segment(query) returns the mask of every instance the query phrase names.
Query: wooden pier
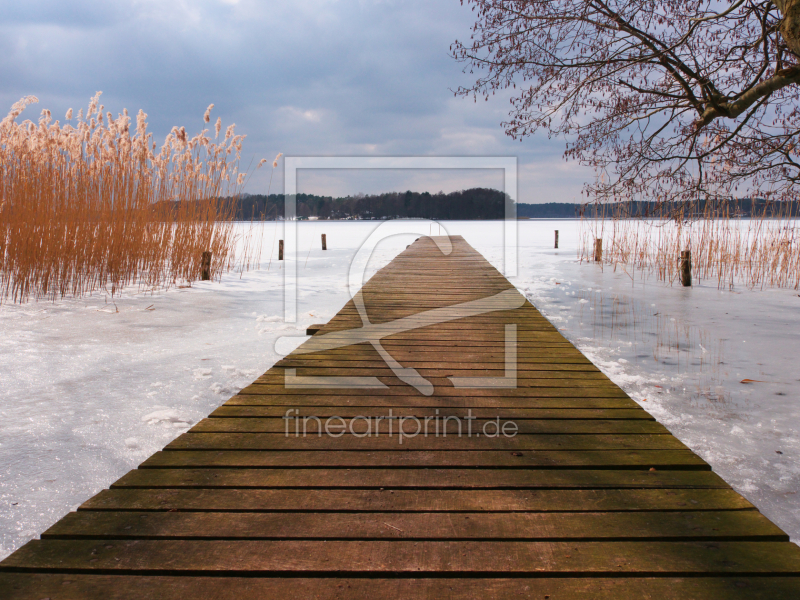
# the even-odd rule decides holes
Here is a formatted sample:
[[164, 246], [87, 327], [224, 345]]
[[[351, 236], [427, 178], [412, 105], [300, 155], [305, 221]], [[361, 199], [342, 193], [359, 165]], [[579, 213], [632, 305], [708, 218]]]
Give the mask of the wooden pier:
[[[299, 348], [193, 428], [0, 563], [1, 599], [67, 599], [376, 598], [705, 599], [800, 598], [800, 548], [606, 377], [554, 328], [501, 274], [459, 236], [448, 253], [448, 238], [421, 238], [370, 279], [360, 294]], [[332, 424], [332, 435], [317, 435], [317, 421], [303, 418]], [[510, 421], [506, 434], [493, 434]], [[413, 436], [418, 424], [430, 429]]]

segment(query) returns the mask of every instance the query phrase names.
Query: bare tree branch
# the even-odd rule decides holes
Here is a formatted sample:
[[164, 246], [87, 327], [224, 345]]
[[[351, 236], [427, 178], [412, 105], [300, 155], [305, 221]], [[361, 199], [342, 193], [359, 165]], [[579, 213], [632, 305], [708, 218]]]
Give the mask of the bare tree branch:
[[586, 189], [600, 199], [640, 196], [691, 200], [701, 194], [751, 193], [776, 197], [796, 196], [800, 179], [800, 110], [800, 0], [734, 0], [725, 6], [718, 0], [462, 0], [476, 11], [476, 23], [469, 43], [456, 42], [451, 48], [452, 55], [480, 74], [473, 85], [456, 90], [456, 95], [487, 97], [503, 90], [511, 90], [511, 110], [504, 129], [512, 138], [524, 138], [540, 131], [568, 140], [565, 157], [593, 167], [600, 178]]
[[733, 119], [738, 117], [758, 100], [768, 96], [786, 86], [800, 83], [800, 67], [795, 66], [790, 68], [780, 70], [772, 77], [751, 88], [736, 100], [731, 102], [724, 102], [709, 106], [705, 109], [696, 123], [697, 128], [701, 128], [707, 125], [717, 118], [722, 117]]

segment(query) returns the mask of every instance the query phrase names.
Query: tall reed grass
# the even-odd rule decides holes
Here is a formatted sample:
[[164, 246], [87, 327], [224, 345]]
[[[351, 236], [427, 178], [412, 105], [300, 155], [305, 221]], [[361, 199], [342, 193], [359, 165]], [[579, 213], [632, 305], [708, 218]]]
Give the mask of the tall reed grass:
[[[166, 288], [180, 280], [192, 281], [200, 277], [200, 262], [203, 251], [212, 251], [212, 278], [234, 267], [235, 233], [233, 227], [235, 198], [246, 177], [238, 168], [244, 136], [235, 134], [233, 124], [223, 134], [221, 120], [217, 119], [213, 137], [206, 128], [190, 139], [184, 127], [174, 127], [159, 149], [148, 130], [147, 115], [140, 110], [133, 123], [126, 110], [115, 118], [99, 103], [100, 92], [92, 98], [85, 115], [81, 109], [74, 120], [72, 108], [67, 112], [65, 125], [53, 119], [49, 110], [43, 110], [37, 123], [17, 120], [25, 108], [38, 100], [31, 95], [17, 102], [0, 124], [0, 301], [82, 296], [98, 289], [116, 293], [124, 286], [136, 284], [145, 289]], [[203, 117], [209, 123], [212, 104]]]
[[679, 257], [682, 250], [691, 250], [693, 278], [716, 280], [719, 288], [741, 285], [751, 288], [778, 287], [799, 289], [800, 285], [800, 225], [792, 202], [767, 204], [750, 218], [741, 218], [735, 205], [728, 202], [708, 202], [700, 206], [692, 205], [664, 208], [663, 214], [656, 214], [645, 218], [626, 215], [623, 207], [607, 206], [605, 215], [601, 210], [600, 218], [582, 220], [580, 260], [594, 260], [594, 239], [603, 239], [603, 263], [627, 271], [632, 277], [637, 269], [644, 275], [654, 273], [660, 280], [671, 283], [679, 280]]

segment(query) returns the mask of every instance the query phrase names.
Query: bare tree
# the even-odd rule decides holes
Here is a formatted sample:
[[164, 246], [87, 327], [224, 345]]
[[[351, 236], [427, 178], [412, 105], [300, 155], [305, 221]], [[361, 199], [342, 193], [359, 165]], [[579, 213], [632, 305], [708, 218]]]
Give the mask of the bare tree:
[[541, 130], [567, 139], [566, 157], [594, 167], [599, 176], [586, 190], [599, 199], [643, 198], [680, 200], [750, 194], [776, 198], [797, 197], [800, 171], [798, 95], [800, 91], [800, 0], [466, 0], [478, 17], [469, 43], [455, 42], [450, 50], [455, 58], [466, 63], [465, 71], [480, 73], [473, 86], [456, 89], [457, 96], [487, 97], [503, 90], [511, 90], [509, 121], [503, 123], [507, 134], [518, 140]]

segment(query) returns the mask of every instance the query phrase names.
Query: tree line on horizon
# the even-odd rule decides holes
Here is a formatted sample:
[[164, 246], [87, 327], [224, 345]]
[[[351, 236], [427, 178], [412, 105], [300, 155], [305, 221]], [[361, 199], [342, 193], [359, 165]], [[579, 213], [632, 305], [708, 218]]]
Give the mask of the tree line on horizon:
[[[433, 194], [426, 192], [394, 192], [368, 195], [364, 194], [342, 197], [322, 196], [310, 194], [296, 194], [296, 215], [300, 218], [315, 217], [321, 219], [376, 219], [419, 218], [445, 220], [487, 220], [504, 218], [506, 194], [498, 190], [483, 188], [474, 188], [448, 193], [440, 192]], [[285, 194], [256, 195], [243, 194], [238, 197], [237, 220], [271, 220], [285, 217]]]
[[[403, 192], [337, 197], [308, 194], [296, 194], [296, 214], [298, 218], [379, 220], [401, 218], [421, 218], [437, 220], [489, 220], [505, 218], [505, 203], [507, 196], [501, 191], [485, 188], [473, 188], [449, 193]], [[800, 215], [800, 205], [796, 202], [781, 202], [745, 198], [709, 201], [702, 200], [688, 205], [682, 202], [631, 201], [606, 204], [590, 203], [586, 204], [553, 202], [534, 204], [516, 203], [517, 218], [555, 218], [560, 219], [626, 217], [640, 218], [657, 217], [699, 217], [707, 215], [738, 217], [790, 215]], [[243, 194], [237, 198], [236, 221], [285, 219], [285, 194], [256, 195]]]

